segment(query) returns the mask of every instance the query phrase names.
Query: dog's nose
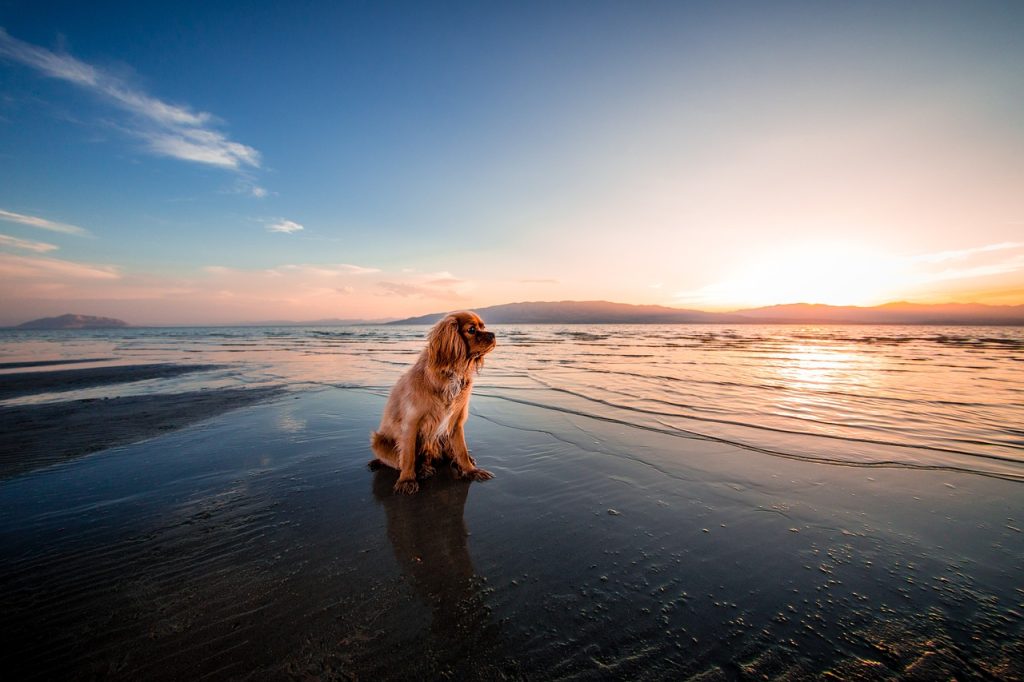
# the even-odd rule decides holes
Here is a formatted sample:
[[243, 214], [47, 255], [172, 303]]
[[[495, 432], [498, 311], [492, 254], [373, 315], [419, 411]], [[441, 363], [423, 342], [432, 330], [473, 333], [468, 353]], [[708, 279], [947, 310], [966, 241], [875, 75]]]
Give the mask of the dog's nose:
[[483, 339], [488, 342], [495, 342], [495, 334], [492, 332], [482, 332]]

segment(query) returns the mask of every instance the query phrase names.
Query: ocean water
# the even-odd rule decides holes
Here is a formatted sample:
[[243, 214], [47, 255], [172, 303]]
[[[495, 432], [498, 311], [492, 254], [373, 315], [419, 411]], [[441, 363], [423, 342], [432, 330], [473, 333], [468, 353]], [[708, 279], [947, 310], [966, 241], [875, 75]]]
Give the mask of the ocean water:
[[[477, 381], [475, 393], [562, 413], [586, 415], [678, 437], [680, 457], [685, 457], [687, 439], [722, 440], [761, 454], [841, 466], [943, 469], [1024, 481], [1024, 327], [621, 325], [494, 325], [499, 344]], [[19, 363], [76, 361], [72, 367], [146, 363], [178, 363], [216, 365], [207, 371], [131, 383], [20, 396], [0, 402], [9, 405], [229, 387], [283, 385], [296, 392], [326, 387], [359, 387], [383, 394], [421, 351], [428, 328], [421, 326], [334, 327], [154, 328], [80, 331], [1, 331], [0, 336], [0, 376], [27, 370]], [[37, 369], [70, 367], [54, 363]]]

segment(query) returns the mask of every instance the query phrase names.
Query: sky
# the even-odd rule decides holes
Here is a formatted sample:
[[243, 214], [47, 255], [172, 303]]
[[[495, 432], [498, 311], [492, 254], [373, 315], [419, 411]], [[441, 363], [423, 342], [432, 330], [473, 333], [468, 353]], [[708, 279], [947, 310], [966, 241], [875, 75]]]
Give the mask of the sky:
[[8, 0], [0, 5], [0, 326], [67, 312], [118, 317], [134, 324], [199, 324], [265, 320], [382, 319], [532, 300], [606, 300], [721, 311], [794, 302], [868, 306], [892, 301], [1024, 304], [1024, 2], [520, 2], [72, 3]]

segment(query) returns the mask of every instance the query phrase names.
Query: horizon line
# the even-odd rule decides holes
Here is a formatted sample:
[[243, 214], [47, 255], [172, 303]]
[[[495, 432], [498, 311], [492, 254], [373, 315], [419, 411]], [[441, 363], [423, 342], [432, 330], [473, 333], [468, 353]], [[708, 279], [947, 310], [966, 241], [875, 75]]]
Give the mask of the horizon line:
[[[467, 308], [471, 310], [483, 310], [505, 306], [537, 304], [566, 304], [595, 303], [636, 308], [659, 308], [669, 311], [684, 313], [688, 312], [719, 316], [735, 315], [742, 318], [743, 314], [777, 308], [799, 307], [867, 311], [898, 305], [914, 306], [924, 308], [938, 308], [952, 306], [972, 306], [984, 308], [1024, 308], [1024, 304], [995, 304], [972, 302], [917, 303], [903, 300], [868, 306], [797, 302], [719, 311], [676, 307], [652, 303], [624, 303], [599, 299], [564, 299], [556, 301], [520, 301]], [[312, 320], [246, 320], [210, 322], [132, 324], [117, 318], [112, 318], [133, 329], [158, 328], [246, 327], [357, 326], [376, 326], [391, 325], [398, 322], [437, 315], [443, 315], [456, 309], [412, 315], [370, 319], [354, 318], [324, 318]], [[993, 326], [992, 324], [961, 323], [942, 321], [928, 322], [870, 321], [834, 321], [816, 322], [812, 319], [787, 321], [783, 318], [778, 321], [750, 318], [724, 321], [708, 320], [679, 323], [661, 322], [595, 322], [581, 321], [513, 323], [493, 323], [498, 324], [773, 324], [895, 325], [902, 324], [969, 326]], [[80, 313], [62, 313], [62, 314], [31, 319], [1, 327], [0, 329], [16, 329], [26, 323], [69, 316], [94, 317], [105, 317]], [[994, 326], [1019, 326], [1011, 322]], [[51, 331], [61, 331], [57, 327]]]

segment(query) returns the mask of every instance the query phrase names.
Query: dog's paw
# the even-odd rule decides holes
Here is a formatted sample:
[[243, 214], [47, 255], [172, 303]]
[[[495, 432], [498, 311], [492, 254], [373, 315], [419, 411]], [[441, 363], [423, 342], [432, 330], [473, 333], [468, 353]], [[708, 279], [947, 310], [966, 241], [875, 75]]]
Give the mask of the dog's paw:
[[473, 469], [464, 473], [464, 478], [476, 481], [486, 481], [494, 478], [494, 474], [486, 470], [478, 468]]
[[396, 494], [415, 494], [419, 489], [419, 485], [416, 480], [399, 480], [395, 485], [393, 489]]
[[435, 468], [429, 464], [425, 464], [421, 466], [416, 476], [421, 479], [426, 479], [432, 477], [436, 472]]

